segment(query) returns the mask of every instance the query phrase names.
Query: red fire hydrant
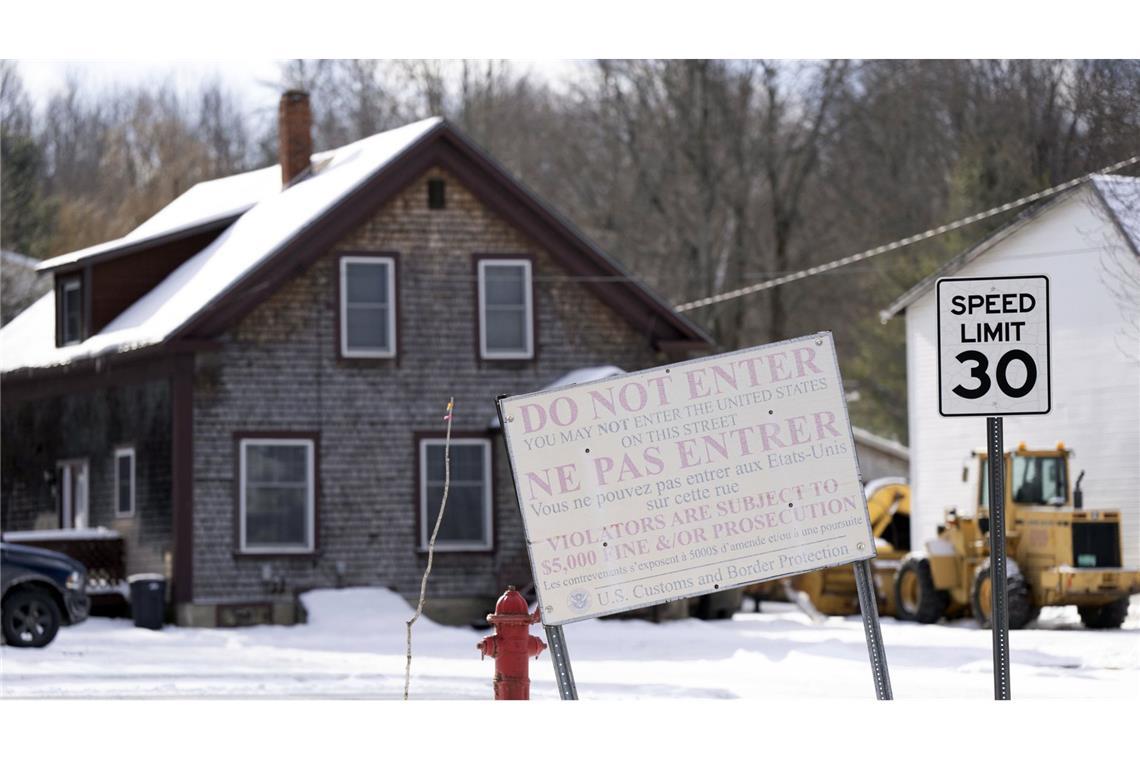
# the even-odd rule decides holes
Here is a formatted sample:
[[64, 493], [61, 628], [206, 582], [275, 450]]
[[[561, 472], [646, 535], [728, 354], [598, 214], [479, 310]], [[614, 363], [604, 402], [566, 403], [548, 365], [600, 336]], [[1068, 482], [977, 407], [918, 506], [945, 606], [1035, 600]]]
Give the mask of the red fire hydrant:
[[494, 613], [487, 616], [487, 621], [494, 626], [496, 633], [486, 637], [475, 646], [483, 655], [495, 658], [494, 694], [496, 700], [529, 700], [529, 657], [536, 657], [546, 649], [546, 644], [539, 638], [529, 634], [529, 626], [539, 620], [539, 613], [530, 614], [525, 599], [519, 594], [514, 586], [509, 586], [506, 592], [498, 599]]

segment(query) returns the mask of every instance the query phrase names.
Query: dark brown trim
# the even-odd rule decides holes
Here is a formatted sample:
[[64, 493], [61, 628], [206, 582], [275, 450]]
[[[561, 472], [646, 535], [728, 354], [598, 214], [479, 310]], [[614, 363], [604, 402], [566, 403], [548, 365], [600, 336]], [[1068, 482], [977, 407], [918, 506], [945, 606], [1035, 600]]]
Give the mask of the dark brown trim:
[[[466, 549], [435, 548], [435, 554], [474, 555], [483, 555], [490, 556], [496, 554], [498, 543], [498, 513], [495, 496], [495, 472], [496, 458], [494, 437], [486, 430], [457, 430], [453, 429], [451, 433], [452, 443], [459, 438], [478, 439], [488, 441], [491, 502], [489, 506], [491, 513], [491, 525], [490, 548]], [[422, 440], [444, 440], [446, 436], [446, 429], [427, 431], [423, 430], [413, 431], [414, 451], [413, 463], [414, 527], [413, 545], [416, 555], [427, 555], [427, 547], [421, 547], [419, 541], [423, 527], [421, 508], [423, 496], [422, 484], [420, 479], [421, 465], [420, 449]]]
[[39, 398], [95, 389], [111, 385], [140, 382], [167, 377], [173, 372], [177, 358], [198, 351], [215, 350], [219, 345], [211, 341], [185, 341], [176, 343], [159, 344], [131, 351], [83, 358], [66, 365], [28, 368], [11, 371], [0, 376], [0, 401], [5, 405]]
[[[233, 465], [234, 469], [233, 486], [233, 557], [240, 559], [313, 559], [320, 555], [321, 482], [320, 435], [319, 431], [273, 430], [241, 430], [233, 432]], [[242, 483], [240, 442], [245, 439], [307, 440], [313, 442], [313, 547], [311, 551], [293, 552], [252, 552], [241, 549], [241, 493]]]
[[172, 584], [172, 601], [177, 604], [193, 602], [193, 533], [194, 525], [193, 502], [193, 405], [194, 355], [184, 355], [175, 360], [171, 380], [172, 446], [171, 450], [172, 468], [171, 488], [173, 533]]
[[188, 238], [212, 232], [220, 232], [234, 223], [246, 210], [242, 212], [211, 220], [153, 237], [135, 241], [126, 242], [122, 245], [72, 261], [52, 264], [50, 259], [36, 269], [39, 273], [54, 272], [58, 275], [75, 272], [95, 264], [146, 251]]
[[[472, 268], [474, 283], [473, 295], [474, 299], [475, 317], [473, 321], [475, 332], [475, 346], [474, 351], [477, 364], [508, 365], [521, 365], [534, 363], [539, 356], [538, 311], [536, 283], [537, 259], [533, 253], [489, 253], [475, 252], [472, 257]], [[485, 260], [524, 260], [530, 263], [531, 316], [532, 352], [530, 357], [507, 358], [503, 357], [487, 357], [482, 354], [482, 343], [481, 332], [483, 317], [479, 296], [480, 279], [479, 274], [479, 263]]]
[[[349, 250], [337, 250], [335, 257], [334, 296], [335, 310], [334, 321], [336, 358], [340, 361], [355, 364], [375, 364], [379, 365], [394, 364], [398, 367], [402, 348], [401, 319], [401, 253], [394, 251]], [[393, 293], [389, 296], [394, 299], [394, 357], [371, 357], [345, 356], [342, 351], [341, 319], [342, 307], [341, 268], [343, 259], [348, 257], [367, 258], [384, 258], [391, 259], [393, 263]]]

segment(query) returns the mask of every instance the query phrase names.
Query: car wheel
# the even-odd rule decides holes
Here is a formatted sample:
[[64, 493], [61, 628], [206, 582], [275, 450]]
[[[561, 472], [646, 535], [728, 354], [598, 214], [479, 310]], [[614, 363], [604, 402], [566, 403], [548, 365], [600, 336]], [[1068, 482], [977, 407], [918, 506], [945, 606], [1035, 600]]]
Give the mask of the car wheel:
[[54, 639], [59, 629], [61, 617], [59, 608], [55, 601], [45, 592], [33, 589], [25, 589], [11, 592], [4, 601], [0, 619], [5, 643], [15, 647], [44, 647]]

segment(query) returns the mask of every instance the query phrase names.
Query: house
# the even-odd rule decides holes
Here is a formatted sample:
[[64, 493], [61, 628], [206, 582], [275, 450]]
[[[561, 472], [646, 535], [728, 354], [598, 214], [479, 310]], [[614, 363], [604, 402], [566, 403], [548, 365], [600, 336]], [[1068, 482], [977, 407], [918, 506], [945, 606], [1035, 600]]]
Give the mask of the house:
[[441, 496], [446, 402], [455, 397], [449, 502], [434, 561], [428, 612], [438, 619], [465, 622], [484, 615], [507, 584], [526, 585], [531, 575], [502, 436], [487, 425], [496, 396], [538, 389], [579, 368], [614, 364], [631, 370], [708, 351], [709, 336], [671, 309], [445, 120], [432, 118], [312, 155], [308, 95], [290, 91], [280, 100], [279, 165], [196, 185], [124, 237], [45, 261], [53, 290], [0, 331], [2, 527], [6, 531], [104, 526], [124, 536], [127, 571], [165, 573], [177, 623], [208, 626], [296, 619], [296, 593], [315, 587], [379, 584], [414, 598], [426, 563], [426, 542]]
[[1083, 470], [1087, 474], [1082, 484], [1085, 508], [1117, 508], [1122, 511], [1124, 564], [1140, 564], [1140, 332], [1140, 178], [1098, 176], [1026, 213], [906, 292], [883, 312], [884, 321], [905, 312], [906, 324], [910, 466], [912, 487], [912, 539], [917, 542], [933, 537], [946, 507], [971, 508], [979, 491], [978, 467], [970, 466], [971, 452], [985, 447], [985, 421], [981, 418], [942, 418], [938, 409], [935, 281], [942, 276], [982, 277], [1021, 274], [1046, 274], [1050, 280], [1052, 409], [1047, 415], [1005, 417], [1004, 432], [1007, 449], [1024, 442], [1031, 448], [1048, 448], [1061, 443], [1074, 450], [1071, 479]]
[[909, 452], [907, 447], [893, 440], [881, 436], [859, 427], [852, 427], [852, 433], [861, 476], [865, 484], [883, 478], [906, 478], [909, 473]]

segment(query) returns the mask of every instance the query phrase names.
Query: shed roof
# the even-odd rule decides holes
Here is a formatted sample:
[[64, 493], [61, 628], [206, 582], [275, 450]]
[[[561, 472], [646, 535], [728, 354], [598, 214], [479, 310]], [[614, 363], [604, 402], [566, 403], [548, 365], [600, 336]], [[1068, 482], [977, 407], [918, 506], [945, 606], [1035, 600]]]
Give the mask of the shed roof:
[[[1060, 194], [1048, 201], [1032, 207], [1020, 214], [1012, 221], [978, 243], [950, 260], [930, 275], [918, 282], [880, 312], [880, 319], [885, 323], [933, 289], [938, 279], [952, 275], [1045, 212], [1082, 190], [1083, 185]], [[1092, 175], [1087, 184], [1108, 213], [1109, 218], [1119, 231], [1133, 252], [1140, 257], [1140, 178], [1115, 175]]]

